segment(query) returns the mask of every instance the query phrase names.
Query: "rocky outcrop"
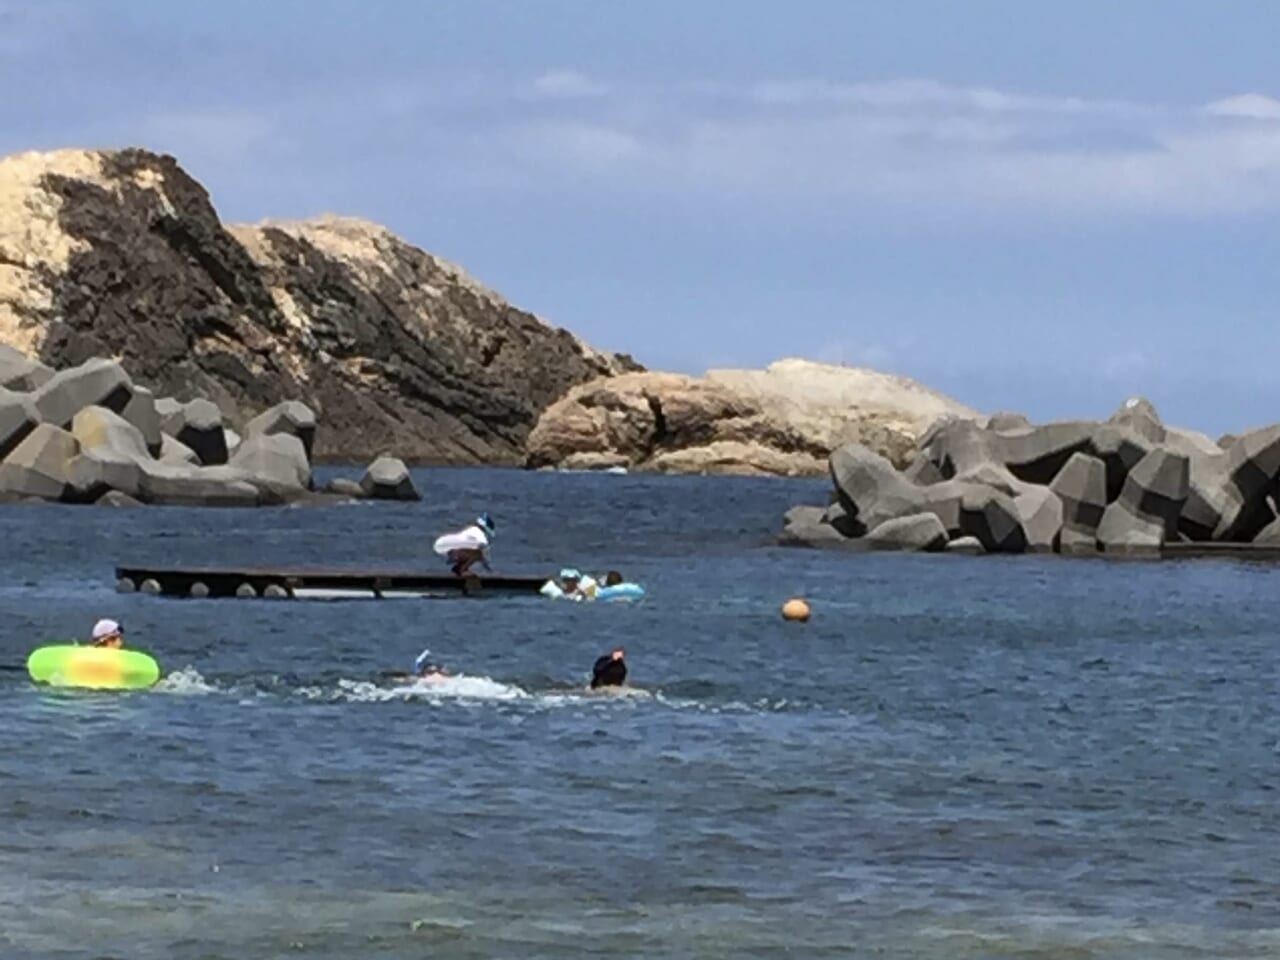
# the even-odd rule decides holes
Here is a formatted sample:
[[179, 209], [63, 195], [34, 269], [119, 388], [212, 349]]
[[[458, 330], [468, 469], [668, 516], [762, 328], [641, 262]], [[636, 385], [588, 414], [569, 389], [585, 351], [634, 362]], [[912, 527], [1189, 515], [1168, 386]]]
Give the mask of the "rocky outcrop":
[[911, 380], [867, 370], [818, 364], [800, 360], [783, 360], [763, 370], [712, 370], [701, 378], [661, 373], [636, 373], [594, 381], [575, 388], [546, 411], [529, 437], [527, 466], [584, 469], [614, 467], [665, 472], [802, 475], [822, 475], [832, 452], [847, 443], [858, 442], [898, 466], [907, 466], [925, 429], [942, 416], [978, 418], [974, 411]]
[[806, 546], [842, 547], [849, 545], [856, 545], [866, 542], [848, 537], [832, 524], [826, 510], [820, 507], [798, 506], [791, 509], [786, 515], [780, 541], [783, 545]]
[[1013, 501], [1018, 522], [1022, 529], [1026, 541], [1025, 548], [1028, 552], [1041, 553], [1052, 552], [1056, 547], [1064, 523], [1065, 505], [1057, 493], [1050, 488], [1034, 485], [1024, 485], [1016, 494]]
[[28, 394], [14, 392], [0, 388], [0, 461], [6, 458], [26, 437], [40, 421], [37, 413], [32, 405]]
[[1097, 552], [1097, 529], [1106, 508], [1105, 466], [1100, 459], [1077, 451], [1068, 461], [1050, 484], [1050, 488], [1059, 498], [1063, 505], [1063, 516], [1058, 545], [1060, 552], [1068, 554]]
[[[316, 414], [305, 404], [297, 401], [286, 401], [271, 408], [249, 421], [245, 426], [245, 436], [248, 440], [258, 436], [283, 434], [295, 437], [302, 445], [308, 458], [312, 455], [317, 426]], [[226, 442], [226, 432], [223, 431], [223, 441]], [[239, 443], [233, 445], [238, 447]]]
[[1099, 544], [1108, 553], [1158, 552], [1160, 547], [1177, 536], [1178, 521], [1188, 495], [1189, 481], [1189, 462], [1186, 456], [1157, 446], [1146, 454], [1127, 475], [1119, 498], [1107, 507], [1099, 524], [1097, 534]]
[[1277, 505], [1276, 475], [1280, 473], [1280, 424], [1242, 434], [1219, 456], [1191, 458], [1188, 497], [1179, 518], [1179, 530], [1189, 538], [1234, 541], [1250, 541], [1275, 518]]
[[193, 452], [200, 464], [211, 466], [227, 463], [228, 449], [226, 439], [226, 428], [221, 410], [209, 400], [198, 398], [182, 403], [172, 398], [161, 398], [156, 407], [163, 434], [170, 436], [187, 449]]
[[369, 465], [358, 484], [360, 490], [364, 496], [373, 499], [412, 501], [421, 499], [408, 469], [402, 460], [387, 456], [381, 456]]
[[[231, 466], [203, 466], [194, 452], [162, 432], [157, 442], [148, 435], [164, 427], [158, 413], [176, 405], [167, 397], [157, 404], [147, 391], [137, 388], [119, 362], [94, 357], [79, 366], [55, 372], [33, 391], [22, 393], [6, 392], [0, 415], [7, 427], [0, 469], [0, 494], [6, 499], [30, 497], [75, 503], [119, 503], [119, 497], [107, 498], [113, 492], [142, 503], [221, 504], [253, 505], [284, 502], [306, 496], [310, 490], [310, 466], [301, 441], [287, 434], [257, 435], [237, 451], [237, 459]], [[167, 424], [169, 428], [188, 426], [185, 418]]]
[[364, 489], [358, 481], [340, 477], [330, 480], [324, 487], [325, 492], [341, 496], [350, 499], [360, 499], [365, 497]]
[[[52, 378], [53, 371], [5, 343], [0, 342], [0, 389], [28, 392], [34, 390]], [[0, 271], [5, 270], [5, 265], [0, 261]]]
[[[323, 434], [313, 410], [296, 400], [277, 405], [249, 421], [243, 441], [227, 445], [222, 417], [216, 405], [200, 398], [183, 404], [167, 396], [156, 400], [115, 361], [94, 358], [79, 366], [40, 377], [41, 385], [28, 393], [0, 389], [0, 503], [40, 500], [109, 505], [162, 504], [205, 506], [244, 506], [273, 505], [338, 497], [345, 499], [418, 499], [404, 462], [384, 456], [370, 466], [363, 483], [335, 481], [326, 491], [314, 492], [308, 446]], [[200, 451], [190, 448], [179, 436], [196, 445]]]
[[931, 513], [919, 513], [889, 520], [873, 529], [866, 537], [868, 544], [877, 548], [920, 551], [942, 550], [948, 542], [946, 531], [937, 516]]
[[10, 496], [33, 497], [49, 500], [58, 500], [66, 495], [70, 483], [69, 464], [78, 452], [78, 443], [70, 433], [52, 424], [42, 423], [33, 429], [0, 465], [0, 492]]
[[900, 471], [864, 444], [847, 444], [828, 458], [835, 503], [829, 507], [796, 508], [789, 512], [782, 542], [818, 546], [844, 545], [864, 538], [868, 545], [913, 549], [926, 536], [922, 515], [932, 515], [946, 535], [948, 552], [969, 552], [975, 543], [986, 553], [1015, 553], [1054, 550], [1068, 554], [1160, 555], [1167, 545], [1180, 541], [1274, 542], [1280, 535], [1280, 425], [1244, 433], [1222, 448], [1201, 433], [1164, 426], [1151, 402], [1135, 397], [1105, 422], [1069, 421], [1035, 426], [1014, 415], [1002, 414], [986, 422], [949, 418], [926, 430], [906, 470]]
[[243, 442], [229, 460], [228, 466], [258, 479], [258, 483], [287, 497], [290, 491], [310, 489], [312, 485], [311, 466], [303, 444], [297, 437], [287, 434], [256, 434]]
[[[0, 386], [33, 394], [45, 389], [54, 369], [76, 367], [95, 357], [116, 358], [132, 375], [132, 382], [183, 404], [204, 398], [217, 406], [225, 426], [245, 437], [248, 420], [285, 401], [303, 401], [325, 425], [307, 452], [321, 458], [371, 458], [387, 448], [420, 462], [522, 463], [526, 438], [545, 408], [578, 383], [638, 368], [630, 359], [597, 352], [575, 337], [508, 303], [458, 268], [365, 221], [342, 219], [229, 227], [221, 223], [206, 191], [171, 158], [140, 150], [27, 153], [0, 159], [0, 342], [13, 349], [0, 353]], [[88, 402], [121, 412], [109, 396], [67, 398], [55, 391], [40, 403], [63, 406], [40, 412], [50, 423], [67, 420]], [[208, 464], [226, 462], [227, 453], [180, 436]]]

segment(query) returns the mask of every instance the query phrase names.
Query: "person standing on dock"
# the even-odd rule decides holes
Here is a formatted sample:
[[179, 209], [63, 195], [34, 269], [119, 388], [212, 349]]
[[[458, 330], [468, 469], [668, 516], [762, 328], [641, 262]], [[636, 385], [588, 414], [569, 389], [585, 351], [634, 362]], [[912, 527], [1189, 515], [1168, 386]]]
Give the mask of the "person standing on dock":
[[478, 562], [488, 571], [492, 570], [488, 557], [488, 549], [495, 532], [495, 525], [487, 512], [481, 514], [473, 525], [457, 532], [443, 535], [436, 540], [433, 547], [435, 553], [446, 558], [456, 576], [463, 577], [469, 573], [472, 566]]

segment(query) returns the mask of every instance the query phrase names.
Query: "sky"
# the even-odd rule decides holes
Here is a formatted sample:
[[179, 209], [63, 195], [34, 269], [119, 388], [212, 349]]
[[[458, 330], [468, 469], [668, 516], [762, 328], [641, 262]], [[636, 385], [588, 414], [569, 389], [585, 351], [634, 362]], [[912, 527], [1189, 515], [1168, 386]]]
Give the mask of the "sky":
[[1269, 0], [1031, 3], [1024, 0], [789, 0], [410, 0], [229, 0], [200, 4], [151, 0], [0, 0], [0, 153], [71, 146], [141, 146], [172, 154], [207, 188], [225, 221], [337, 214], [368, 217], [465, 269], [512, 301], [602, 348], [629, 352], [650, 368], [694, 373], [797, 356], [906, 374], [983, 411], [1017, 410], [1039, 419], [1106, 416], [1132, 394], [1149, 396], [1167, 421], [1217, 434], [1280, 421], [1280, 272], [1280, 56], [1280, 5]]

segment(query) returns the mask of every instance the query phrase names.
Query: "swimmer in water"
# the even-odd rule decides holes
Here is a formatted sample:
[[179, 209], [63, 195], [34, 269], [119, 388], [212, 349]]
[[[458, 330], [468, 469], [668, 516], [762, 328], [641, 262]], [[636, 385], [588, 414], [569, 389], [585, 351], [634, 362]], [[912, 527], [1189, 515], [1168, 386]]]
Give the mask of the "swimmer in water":
[[451, 675], [444, 667], [430, 660], [430, 651], [425, 649], [415, 658], [413, 673], [407, 677], [405, 682], [420, 683], [437, 683], [449, 679]]
[[121, 649], [124, 645], [124, 629], [115, 620], [107, 619], [100, 619], [95, 624], [92, 630], [91, 639], [92, 646], [113, 649]]
[[590, 685], [591, 689], [597, 689], [603, 687], [620, 687], [625, 684], [627, 673], [624, 648], [619, 647], [600, 657], [594, 663]]
[[544, 596], [579, 601], [594, 599], [600, 586], [593, 577], [583, 575], [576, 568], [565, 568], [560, 571], [558, 579], [550, 580], [544, 584], [540, 591]]

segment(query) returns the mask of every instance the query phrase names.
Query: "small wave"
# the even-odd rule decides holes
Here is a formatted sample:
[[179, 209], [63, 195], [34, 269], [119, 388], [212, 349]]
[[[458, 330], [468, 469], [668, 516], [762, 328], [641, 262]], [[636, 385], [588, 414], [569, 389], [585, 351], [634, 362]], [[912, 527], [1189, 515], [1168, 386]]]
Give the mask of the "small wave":
[[548, 689], [530, 689], [498, 681], [486, 676], [457, 675], [431, 681], [411, 681], [396, 683], [339, 677], [327, 683], [302, 683], [295, 677], [225, 679], [222, 683], [206, 679], [194, 666], [188, 666], [164, 676], [152, 689], [157, 692], [179, 695], [200, 695], [217, 694], [296, 698], [315, 702], [338, 703], [376, 703], [418, 701], [439, 702], [518, 702], [541, 706], [563, 706], [572, 704], [657, 702], [669, 707], [732, 712], [742, 710], [757, 712], [765, 707], [737, 703], [723, 704], [707, 703], [681, 697], [671, 697], [660, 691], [631, 686], [591, 689], [585, 686], [553, 686]]
[[657, 701], [669, 703], [660, 692], [629, 686], [592, 689], [585, 686], [555, 686], [542, 690], [535, 694], [535, 698], [538, 703], [557, 706], [595, 702], [616, 702]]
[[621, 687], [606, 687], [591, 691], [589, 695], [612, 697], [624, 699], [653, 699], [656, 695], [651, 691], [637, 687], [625, 686]]
[[153, 689], [160, 692], [189, 695], [194, 694], [207, 694], [219, 692], [218, 688], [207, 681], [194, 667], [189, 666], [182, 669], [171, 672], [158, 681]]
[[337, 699], [353, 702], [380, 702], [394, 700], [425, 699], [449, 699], [491, 701], [509, 701], [530, 699], [530, 694], [518, 686], [501, 683], [490, 678], [460, 675], [427, 682], [410, 682], [383, 687], [368, 681], [342, 680], [338, 682]]

